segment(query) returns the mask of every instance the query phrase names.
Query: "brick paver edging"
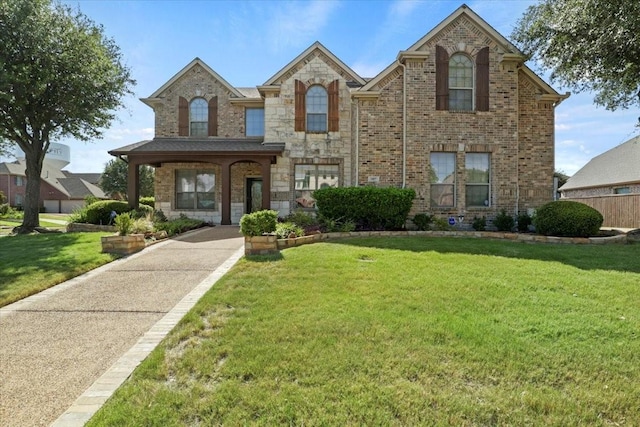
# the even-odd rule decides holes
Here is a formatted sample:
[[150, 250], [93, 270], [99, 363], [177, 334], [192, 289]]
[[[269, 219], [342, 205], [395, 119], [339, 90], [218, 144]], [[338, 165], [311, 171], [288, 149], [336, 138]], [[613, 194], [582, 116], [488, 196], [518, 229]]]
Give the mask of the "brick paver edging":
[[627, 244], [627, 234], [620, 234], [615, 236], [582, 238], [546, 236], [533, 234], [523, 233], [489, 232], [485, 231], [365, 231], [361, 232], [342, 232], [324, 233], [297, 238], [287, 239], [278, 239], [277, 244], [278, 250], [321, 241], [360, 237], [400, 237], [413, 236], [436, 237], [479, 238], [492, 239], [497, 239], [530, 243], [580, 244]]
[[134, 370], [156, 347], [195, 304], [244, 254], [244, 249], [240, 248], [211, 274], [203, 280], [170, 311], [139, 339], [139, 341], [99, 378], [74, 402], [72, 406], [53, 423], [51, 427], [81, 427], [92, 417], [131, 374]]

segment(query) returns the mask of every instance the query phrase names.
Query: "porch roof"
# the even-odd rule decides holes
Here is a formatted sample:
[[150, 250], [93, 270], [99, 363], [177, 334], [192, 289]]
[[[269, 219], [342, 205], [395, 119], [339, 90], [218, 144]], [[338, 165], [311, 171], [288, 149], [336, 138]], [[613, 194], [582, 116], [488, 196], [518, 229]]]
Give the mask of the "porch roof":
[[174, 138], [162, 137], [157, 137], [151, 140], [142, 141], [109, 151], [112, 156], [126, 156], [133, 155], [137, 156], [166, 154], [170, 155], [187, 154], [210, 155], [257, 155], [261, 156], [270, 155], [281, 155], [285, 148], [285, 143], [264, 143], [262, 138], [204, 138], [178, 137]]

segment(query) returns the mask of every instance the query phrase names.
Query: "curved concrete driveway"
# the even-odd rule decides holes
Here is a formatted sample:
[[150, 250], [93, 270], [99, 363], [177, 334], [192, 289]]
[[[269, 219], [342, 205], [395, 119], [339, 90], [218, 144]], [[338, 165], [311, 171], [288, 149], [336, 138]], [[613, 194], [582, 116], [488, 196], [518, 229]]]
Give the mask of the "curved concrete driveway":
[[38, 294], [0, 309], [0, 426], [81, 426], [99, 407], [193, 305], [243, 254], [243, 241], [236, 226], [220, 226], [198, 230], [152, 246], [139, 253], [116, 261]]

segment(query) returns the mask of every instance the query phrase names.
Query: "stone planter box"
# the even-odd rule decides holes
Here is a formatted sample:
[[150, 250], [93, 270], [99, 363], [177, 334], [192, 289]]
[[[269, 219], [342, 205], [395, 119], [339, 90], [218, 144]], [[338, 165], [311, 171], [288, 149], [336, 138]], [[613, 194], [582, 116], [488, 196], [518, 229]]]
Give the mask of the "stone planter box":
[[131, 254], [139, 251], [145, 248], [146, 244], [145, 239], [143, 234], [134, 234], [122, 236], [118, 235], [108, 236], [101, 237], [102, 249], [103, 254], [104, 253]]
[[245, 236], [245, 255], [262, 255], [269, 254], [278, 253], [277, 236], [273, 235], [267, 235], [263, 236]]

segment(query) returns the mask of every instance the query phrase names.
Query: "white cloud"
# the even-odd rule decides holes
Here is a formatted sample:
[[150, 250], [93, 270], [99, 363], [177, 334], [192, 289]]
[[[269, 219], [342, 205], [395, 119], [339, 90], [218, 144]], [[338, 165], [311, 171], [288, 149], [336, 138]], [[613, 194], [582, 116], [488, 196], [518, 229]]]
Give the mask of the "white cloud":
[[273, 3], [277, 6], [271, 17], [267, 18], [272, 25], [267, 30], [268, 37], [270, 41], [270, 50], [276, 52], [280, 52], [290, 47], [298, 47], [306, 44], [310, 44], [313, 40], [327, 24], [332, 13], [340, 4], [336, 1], [315, 0], [310, 2], [291, 2]]
[[558, 131], [567, 131], [572, 129], [572, 126], [567, 124], [557, 123], [555, 126], [555, 130]]

